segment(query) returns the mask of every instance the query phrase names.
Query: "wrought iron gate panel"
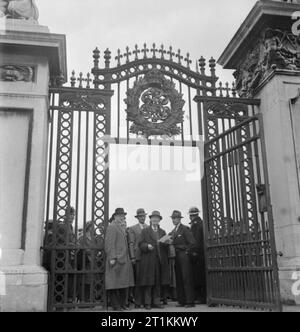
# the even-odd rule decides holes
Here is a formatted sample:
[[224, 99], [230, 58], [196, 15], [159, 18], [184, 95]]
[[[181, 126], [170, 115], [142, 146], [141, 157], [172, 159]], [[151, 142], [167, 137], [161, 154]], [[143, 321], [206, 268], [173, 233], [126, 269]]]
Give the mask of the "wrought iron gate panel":
[[205, 194], [203, 208], [206, 213], [207, 226], [206, 231], [207, 270], [208, 288], [208, 301], [210, 305], [218, 304], [243, 306], [281, 310], [276, 249], [273, 220], [268, 181], [261, 114], [257, 114], [256, 107], [260, 101], [233, 98], [199, 97], [198, 101], [202, 102], [204, 113], [204, 124], [206, 141], [204, 151], [204, 174], [203, 189]]
[[[96, 49], [93, 54], [94, 64], [92, 71], [95, 87], [102, 90], [111, 89], [116, 92], [112, 100], [111, 114], [112, 120], [110, 143], [117, 144], [162, 144], [167, 143], [184, 146], [197, 146], [201, 140], [202, 132], [202, 111], [199, 105], [193, 102], [193, 98], [197, 95], [216, 95], [216, 92], [228, 94], [232, 91], [229, 85], [216, 87], [216, 83], [218, 79], [215, 72], [216, 62], [212, 57], [209, 61], [209, 73], [206, 67], [206, 60], [202, 57], [193, 64], [188, 52], [184, 57], [180, 49], [176, 52], [171, 46], [168, 50], [162, 45], [158, 48], [154, 43], [150, 48], [145, 44], [140, 48], [136, 45], [132, 50], [127, 46], [125, 53], [118, 50], [116, 56], [112, 57], [112, 52], [108, 49], [104, 52], [102, 62], [100, 50]], [[160, 75], [173, 83], [176, 91], [182, 96], [185, 103], [183, 108], [184, 116], [180, 124], [180, 134], [169, 136], [167, 132], [163, 135], [150, 135], [153, 137], [146, 137], [140, 134], [132, 133], [131, 128], [135, 121], [128, 115], [128, 105], [125, 100], [128, 99], [128, 95], [139, 81], [152, 73], [157, 77]], [[74, 76], [73, 83], [77, 82]]]
[[49, 152], [46, 221], [44, 243], [44, 263], [50, 273], [48, 310], [56, 310], [71, 309], [79, 307], [106, 306], [104, 275], [105, 269], [104, 236], [108, 218], [108, 145], [105, 141], [105, 135], [109, 134], [110, 115], [108, 111], [112, 92], [81, 87], [76, 88], [58, 87], [50, 88], [50, 117]]

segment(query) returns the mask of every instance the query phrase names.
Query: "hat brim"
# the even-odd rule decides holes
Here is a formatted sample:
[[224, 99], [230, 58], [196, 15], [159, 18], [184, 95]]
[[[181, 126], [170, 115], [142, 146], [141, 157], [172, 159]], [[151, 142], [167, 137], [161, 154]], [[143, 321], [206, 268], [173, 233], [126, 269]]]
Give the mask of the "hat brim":
[[127, 213], [125, 212], [123, 213], [115, 213], [115, 216], [120, 215], [125, 215], [126, 217]]
[[160, 218], [161, 221], [163, 218], [162, 216], [156, 215], [150, 215], [149, 217], [151, 220], [152, 217], [156, 217]]
[[137, 218], [141, 216], [147, 216], [147, 213], [143, 214], [140, 214], [135, 216], [135, 218]]
[[183, 219], [185, 217], [181, 216], [173, 216], [173, 215], [169, 217], [173, 219], [174, 218], [175, 219], [176, 218]]

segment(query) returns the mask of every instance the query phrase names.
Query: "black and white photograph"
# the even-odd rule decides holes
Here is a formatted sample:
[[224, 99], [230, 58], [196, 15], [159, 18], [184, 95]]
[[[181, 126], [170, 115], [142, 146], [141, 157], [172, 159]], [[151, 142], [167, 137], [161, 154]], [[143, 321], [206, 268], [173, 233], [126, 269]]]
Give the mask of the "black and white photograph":
[[[207, 312], [300, 312], [300, 0], [50, 0], [0, 0], [0, 312], [30, 312], [93, 313], [99, 315], [98, 327], [124, 327], [130, 330], [136, 327], [200, 327], [200, 314]], [[149, 320], [139, 321], [142, 315]]]

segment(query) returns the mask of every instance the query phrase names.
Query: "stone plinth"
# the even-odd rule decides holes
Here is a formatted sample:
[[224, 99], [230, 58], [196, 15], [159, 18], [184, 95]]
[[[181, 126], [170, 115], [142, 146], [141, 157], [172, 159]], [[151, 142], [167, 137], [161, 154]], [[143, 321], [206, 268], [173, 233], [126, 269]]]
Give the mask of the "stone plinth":
[[28, 21], [16, 20], [1, 21], [0, 42], [0, 277], [0, 311], [45, 311], [47, 300], [47, 273], [41, 266], [41, 255], [40, 250], [42, 243], [43, 233], [47, 160], [48, 128], [49, 118], [49, 85], [50, 77], [66, 76], [65, 35], [50, 34], [48, 29]]
[[297, 37], [292, 32], [292, 27], [295, 22], [292, 18], [293, 13], [300, 10], [300, 4], [273, 1], [259, 1], [244, 22], [220, 58], [218, 63], [227, 69], [235, 69], [238, 93], [243, 97], [253, 97], [261, 99], [260, 111], [263, 115], [265, 140], [267, 151], [267, 157], [271, 194], [274, 216], [277, 252], [283, 255], [278, 255], [279, 273], [281, 288], [281, 295], [284, 302], [295, 304], [300, 304], [300, 287], [298, 287], [300, 276], [300, 202], [300, 103], [298, 99], [300, 86], [300, 44]]

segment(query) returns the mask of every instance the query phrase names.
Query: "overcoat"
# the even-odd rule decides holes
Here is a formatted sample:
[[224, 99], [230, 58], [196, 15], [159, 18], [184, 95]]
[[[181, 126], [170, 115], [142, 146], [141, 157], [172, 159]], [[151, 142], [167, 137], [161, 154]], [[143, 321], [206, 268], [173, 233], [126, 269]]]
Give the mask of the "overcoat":
[[[168, 244], [159, 243], [156, 238], [160, 239], [167, 234], [165, 231], [159, 228], [158, 229], [158, 236], [157, 238], [151, 226], [142, 231], [140, 243], [139, 245], [141, 250], [140, 272], [137, 279], [137, 284], [140, 286], [155, 286], [155, 276], [157, 275], [160, 281], [160, 285], [170, 285], [170, 278], [168, 258]], [[149, 250], [148, 246], [150, 243], [154, 248], [154, 250]]]
[[[129, 255], [128, 244], [126, 232], [118, 222], [114, 221], [108, 226], [106, 231], [105, 242], [106, 263], [105, 280], [106, 290], [121, 289], [132, 287], [134, 286], [134, 280], [132, 264]], [[113, 266], [109, 265], [111, 260], [116, 260], [116, 264]]]
[[195, 286], [205, 286], [206, 282], [206, 273], [205, 260], [204, 237], [204, 229], [203, 222], [200, 217], [198, 217], [191, 222], [191, 230], [196, 242], [194, 247], [191, 251], [191, 254], [193, 270], [194, 280]]
[[193, 304], [195, 299], [193, 279], [192, 271], [192, 266], [189, 254], [192, 249], [195, 245], [195, 240], [191, 231], [190, 228], [184, 225], [180, 224], [177, 230], [173, 230], [171, 234], [173, 239], [173, 244], [175, 248], [176, 252], [175, 264], [176, 280], [178, 302], [181, 304]]
[[[136, 224], [128, 229], [129, 249], [130, 253], [130, 257], [131, 259], [135, 259], [136, 261], [140, 261], [141, 257], [141, 252], [139, 247], [140, 239], [141, 241], [142, 228], [140, 224]], [[144, 225], [144, 228], [148, 228], [149, 227], [148, 225]]]

